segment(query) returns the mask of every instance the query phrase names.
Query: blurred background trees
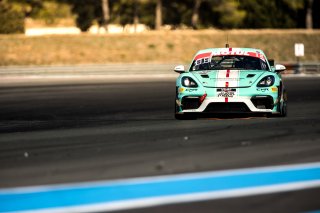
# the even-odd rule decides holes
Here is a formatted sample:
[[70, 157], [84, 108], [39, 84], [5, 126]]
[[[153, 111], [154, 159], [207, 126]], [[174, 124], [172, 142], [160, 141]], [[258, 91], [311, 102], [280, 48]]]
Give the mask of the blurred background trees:
[[6, 34], [17, 33], [23, 33], [24, 31], [24, 15], [18, 11], [15, 10], [12, 5], [5, 4], [4, 2], [0, 1], [0, 33]]
[[198, 0], [91, 0], [0, 0], [0, 33], [23, 32], [24, 27], [23, 18], [42, 19], [48, 24], [55, 23], [57, 19], [69, 18], [75, 20], [76, 25], [83, 31], [87, 31], [92, 24], [97, 24], [104, 27], [111, 23], [123, 25], [140, 23], [148, 26], [152, 29], [159, 29], [164, 25], [168, 25], [172, 28], [191, 28], [195, 29], [210, 28], [228, 29], [241, 28], [320, 28], [320, 14], [319, 16], [320, 1], [308, 0]]

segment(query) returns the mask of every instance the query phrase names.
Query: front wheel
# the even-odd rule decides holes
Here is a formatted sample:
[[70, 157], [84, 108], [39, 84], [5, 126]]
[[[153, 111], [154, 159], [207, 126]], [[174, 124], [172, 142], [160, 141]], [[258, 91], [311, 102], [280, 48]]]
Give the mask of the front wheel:
[[286, 117], [287, 115], [287, 104], [285, 100], [281, 105], [282, 105], [280, 108], [280, 117]]
[[280, 116], [281, 117], [286, 117], [287, 115], [287, 94], [285, 89], [282, 94], [282, 103], [280, 105], [280, 110], [279, 108]]
[[187, 114], [175, 114], [175, 119], [180, 120], [196, 120], [197, 119], [196, 116]]
[[278, 105], [277, 110], [279, 113], [280, 114], [273, 115], [271, 114], [267, 117], [286, 117], [287, 115], [287, 95], [285, 89], [280, 97], [280, 103]]
[[176, 102], [175, 100], [175, 109], [174, 114], [175, 112], [174, 116], [175, 114], [175, 119], [180, 120], [195, 120], [196, 118], [196, 116], [195, 115], [187, 114], [179, 114], [177, 113], [179, 109], [179, 107]]

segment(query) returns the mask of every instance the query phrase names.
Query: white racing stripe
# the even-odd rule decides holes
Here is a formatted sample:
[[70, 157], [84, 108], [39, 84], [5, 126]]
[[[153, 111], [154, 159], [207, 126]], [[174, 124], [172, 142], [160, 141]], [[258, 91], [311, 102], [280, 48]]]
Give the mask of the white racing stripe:
[[[233, 88], [237, 88], [239, 85], [240, 71], [238, 70], [219, 70], [218, 73], [216, 77], [216, 87], [225, 88], [229, 87]], [[232, 101], [232, 98], [234, 97], [238, 97], [238, 88], [234, 93], [234, 94], [233, 97], [220, 97], [226, 102]]]
[[222, 71], [218, 71], [217, 78], [216, 87], [226, 87], [226, 82], [228, 82], [228, 87], [238, 87], [239, 83], [239, 78], [240, 74], [239, 70], [220, 70]]

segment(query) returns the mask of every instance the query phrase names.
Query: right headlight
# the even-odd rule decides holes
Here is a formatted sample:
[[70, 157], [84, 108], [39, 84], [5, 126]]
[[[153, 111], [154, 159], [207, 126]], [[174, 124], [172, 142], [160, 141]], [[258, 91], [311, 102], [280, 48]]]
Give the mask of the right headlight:
[[184, 76], [186, 77], [182, 77], [181, 81], [183, 86], [186, 87], [198, 87], [198, 85], [192, 78], [188, 77]]
[[261, 79], [257, 85], [257, 87], [269, 87], [273, 85], [275, 81], [275, 80], [274, 76], [270, 75], [268, 76], [267, 76]]

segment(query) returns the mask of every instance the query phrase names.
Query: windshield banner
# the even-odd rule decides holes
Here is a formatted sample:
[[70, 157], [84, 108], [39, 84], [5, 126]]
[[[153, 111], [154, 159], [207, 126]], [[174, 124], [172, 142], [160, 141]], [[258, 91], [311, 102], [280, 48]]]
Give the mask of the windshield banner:
[[[198, 54], [195, 58], [194, 60], [199, 60], [199, 62], [197, 64], [209, 62], [211, 61], [211, 56], [225, 56], [229, 55], [242, 56], [248, 56], [258, 58], [264, 61], [265, 62], [266, 60], [264, 56], [264, 55], [257, 51], [258, 52], [251, 52], [242, 50], [238, 48], [231, 48], [227, 49], [220, 49], [220, 51], [211, 52]], [[201, 59], [201, 63], [200, 61]], [[208, 58], [210, 59], [207, 59]], [[203, 59], [205, 60], [202, 60]], [[205, 61], [207, 62], [204, 62]]]

